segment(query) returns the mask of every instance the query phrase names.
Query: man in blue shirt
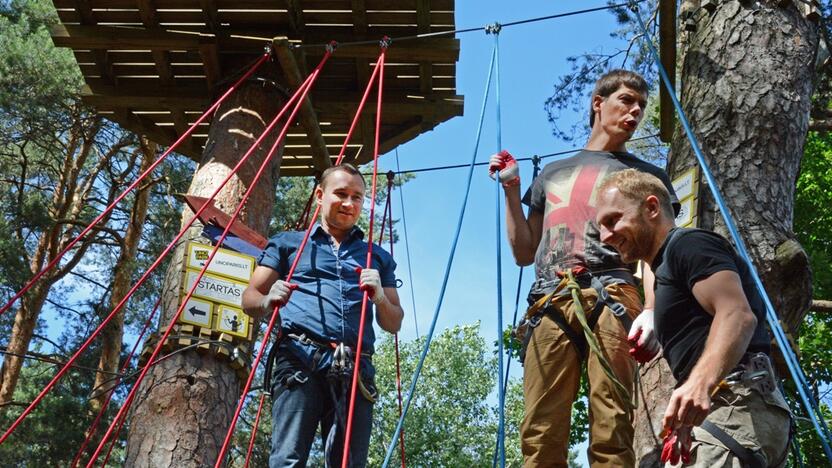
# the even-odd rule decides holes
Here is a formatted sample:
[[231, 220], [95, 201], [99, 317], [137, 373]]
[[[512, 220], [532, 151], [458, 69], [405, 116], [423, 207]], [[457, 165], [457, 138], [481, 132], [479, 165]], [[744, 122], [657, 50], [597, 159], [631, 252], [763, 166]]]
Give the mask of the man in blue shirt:
[[344, 164], [323, 171], [315, 196], [321, 211], [320, 222], [314, 226], [292, 277], [292, 284], [285, 281], [304, 236], [304, 232], [282, 232], [273, 237], [261, 255], [249, 286], [243, 293], [243, 306], [247, 314], [257, 318], [269, 315], [280, 304], [280, 338], [271, 351], [272, 441], [269, 467], [293, 467], [306, 465], [317, 427], [320, 425], [328, 466], [340, 464], [346, 422], [350, 380], [359, 330], [363, 291], [367, 290], [374, 306], [369, 307], [365, 319], [362, 346], [360, 390], [356, 399], [350, 446], [350, 466], [366, 466], [374, 397], [374, 370], [371, 358], [374, 351], [373, 308], [380, 328], [393, 333], [398, 332], [404, 315], [395, 287], [395, 263], [390, 254], [374, 244], [372, 251], [372, 268], [362, 268], [367, 260], [368, 245], [356, 223], [361, 214], [366, 186], [362, 176], [354, 166]]

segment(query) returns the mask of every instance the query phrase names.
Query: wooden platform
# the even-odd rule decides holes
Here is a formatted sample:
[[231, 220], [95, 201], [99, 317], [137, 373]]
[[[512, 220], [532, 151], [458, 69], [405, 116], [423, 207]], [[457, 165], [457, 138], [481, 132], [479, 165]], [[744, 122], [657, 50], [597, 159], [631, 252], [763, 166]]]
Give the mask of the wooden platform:
[[[334, 39], [339, 42], [377, 40], [386, 35], [395, 38], [387, 59], [381, 152], [386, 152], [464, 111], [462, 97], [456, 94], [456, 62], [459, 56], [459, 39], [446, 37], [394, 42], [396, 37], [455, 29], [453, 0], [53, 0], [62, 23], [54, 27], [51, 35], [56, 46], [72, 48], [85, 80], [84, 99], [111, 120], [130, 130], [146, 135], [161, 145], [171, 145], [229, 84], [246, 63], [253, 62], [275, 38], [284, 38], [278, 67], [290, 87], [320, 61], [324, 47], [293, 49], [292, 44], [322, 44]], [[340, 47], [330, 59], [311, 94], [310, 105], [299, 114], [300, 125], [289, 131], [280, 174], [289, 176], [310, 175], [334, 162], [379, 50], [377, 45]], [[361, 164], [372, 158], [374, 104], [370, 106], [348, 150], [347, 159]], [[178, 150], [198, 162], [210, 128], [206, 122]]]

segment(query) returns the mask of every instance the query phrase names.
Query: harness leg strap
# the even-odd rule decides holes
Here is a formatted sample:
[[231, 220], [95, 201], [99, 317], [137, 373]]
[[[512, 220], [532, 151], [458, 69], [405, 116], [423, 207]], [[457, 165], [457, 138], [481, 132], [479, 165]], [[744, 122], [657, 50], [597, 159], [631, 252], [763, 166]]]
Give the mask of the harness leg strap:
[[749, 468], [766, 468], [765, 462], [759, 454], [741, 445], [736, 439], [708, 420], [706, 420], [699, 426], [709, 433], [726, 446], [741, 462], [745, 466]]

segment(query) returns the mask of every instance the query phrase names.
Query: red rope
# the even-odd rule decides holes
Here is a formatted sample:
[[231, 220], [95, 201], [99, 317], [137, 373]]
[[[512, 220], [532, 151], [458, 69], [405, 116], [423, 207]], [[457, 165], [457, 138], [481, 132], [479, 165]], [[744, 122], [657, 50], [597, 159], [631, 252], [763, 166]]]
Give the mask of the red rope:
[[207, 110], [171, 146], [126, 189], [76, 237], [61, 251], [18, 292], [0, 309], [0, 316], [4, 313], [41, 278], [44, 274], [55, 266], [67, 252], [73, 248], [90, 230], [112, 211], [114, 207], [148, 175], [183, 141], [190, 136], [207, 117], [212, 114], [227, 97], [236, 90], [238, 86], [250, 77], [270, 56], [270, 52], [266, 53], [236, 82]]
[[[370, 204], [368, 250], [366, 264], [366, 268], [372, 268], [372, 244], [378, 163], [379, 144], [381, 127], [381, 119], [383, 88], [384, 66], [387, 47], [384, 41], [375, 68], [379, 70], [378, 77], [378, 87], [375, 142], [374, 146], [372, 186]], [[349, 449], [358, 381], [363, 338], [368, 298], [368, 291], [364, 290], [355, 355], [355, 361], [350, 392], [350, 401], [348, 410], [342, 460], [342, 468], [347, 468], [349, 459]]]
[[[250, 439], [245, 460], [244, 468], [248, 468], [255, 443], [257, 429], [265, 399], [266, 392], [261, 392], [261, 395]], [[268, 383], [264, 383], [264, 385], [268, 385]]]
[[308, 225], [309, 221], [309, 217], [311, 210], [312, 203], [314, 198], [315, 191], [318, 185], [318, 181], [316, 180], [312, 190], [302, 213], [295, 224], [292, 228], [295, 230], [299, 230], [303, 227]]
[[[289, 106], [294, 102], [294, 108], [277, 139], [255, 175], [249, 187], [243, 196], [228, 224], [221, 235], [193, 284], [173, 316], [148, 361], [152, 362], [157, 356], [186, 305], [187, 301], [192, 295], [215, 255], [227, 236], [233, 222], [239, 215], [256, 183], [266, 168], [269, 161], [285, 135], [309, 90], [320, 72], [321, 68], [332, 53], [327, 51], [320, 63], [289, 101], [238, 163], [223, 183], [224, 184], [248, 158], [260, 144]], [[126, 399], [116, 418], [110, 426], [101, 443], [88, 464], [88, 468], [92, 466], [97, 458], [105, 442], [113, 432], [116, 421], [126, 413], [134, 398], [140, 385], [150, 368], [146, 366], [138, 378]], [[221, 186], [208, 199], [213, 201]], [[201, 209], [208, 205], [207, 201]]]
[[[150, 275], [162, 262], [164, 258], [173, 248], [210, 203], [206, 203], [201, 207], [179, 232], [174, 239], [165, 249], [116, 307], [109, 314], [56, 375], [52, 379], [0, 438], [1, 445], [46, 395], [66, 373], [70, 367], [91, 344], [104, 328], [124, 306], [133, 293], [145, 282]], [[300, 88], [269, 126], [221, 183], [210, 196], [208, 200], [213, 200], [220, 191], [258, 146], [268, 132], [283, 114], [290, 103], [294, 101], [297, 97]]]
[[[75, 457], [72, 462], [71, 467], [76, 468], [89, 443], [97, 430], [98, 426], [110, 403], [115, 393], [115, 388], [118, 384], [118, 381], [111, 390], [104, 404], [103, 404], [94, 421], [88, 429], [86, 437]], [[137, 349], [141, 342], [143, 337], [153, 320], [161, 302], [161, 295], [157, 300], [140, 333], [137, 338], [135, 343], [119, 372], [122, 374], [126, 371]]]
[[[387, 174], [388, 185], [387, 186], [387, 197], [385, 205], [385, 216], [382, 217], [382, 225], [379, 237], [379, 245], [381, 245], [383, 239], [385, 222], [389, 220], [389, 240], [390, 244], [389, 253], [393, 256], [394, 243], [393, 230], [392, 203], [391, 203], [393, 183], [394, 181], [392, 171]], [[399, 417], [401, 417], [403, 409], [399, 346], [398, 333], [394, 334], [395, 359], [396, 365], [396, 382]], [[401, 464], [402, 468], [406, 468], [406, 459], [404, 426], [400, 432], [400, 442]]]
[[[334, 165], [339, 165], [343, 160], [347, 146], [359, 121], [362, 112], [379, 71], [377, 66], [371, 75], [355, 114], [349, 130], [340, 151], [337, 159]], [[286, 281], [290, 282], [298, 262], [307, 242], [321, 206], [317, 206], [312, 216], [302, 241], [297, 251], [295, 259], [288, 272]], [[279, 314], [279, 305], [274, 310], [270, 321], [264, 333], [264, 338], [255, 360], [252, 365], [252, 369], [256, 369], [268, 344], [274, 325]], [[252, 371], [238, 404], [238, 414], [241, 407], [250, 388], [254, 371]], [[236, 415], [228, 432], [226, 438], [233, 432], [233, 427], [237, 417]], [[218, 457], [217, 464], [219, 468], [222, 457]], [[252, 433], [256, 433], [258, 427], [256, 423]], [[250, 462], [247, 458], [246, 463]]]

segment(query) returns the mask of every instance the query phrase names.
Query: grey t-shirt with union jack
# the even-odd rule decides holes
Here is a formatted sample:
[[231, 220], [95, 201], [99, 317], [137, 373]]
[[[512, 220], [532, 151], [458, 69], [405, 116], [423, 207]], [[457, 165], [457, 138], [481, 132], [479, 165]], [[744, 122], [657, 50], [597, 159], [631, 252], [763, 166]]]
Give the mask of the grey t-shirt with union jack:
[[634, 266], [623, 263], [615, 249], [601, 242], [595, 222], [597, 207], [597, 188], [607, 175], [625, 169], [632, 168], [647, 172], [659, 178], [669, 190], [674, 208], [678, 212], [679, 203], [666, 172], [658, 167], [642, 160], [627, 152], [613, 152], [582, 150], [574, 156], [547, 164], [523, 197], [523, 203], [543, 215], [542, 237], [535, 256], [536, 280], [532, 287], [531, 294], [546, 294], [558, 283], [557, 272], [579, 266], [587, 268], [594, 274], [614, 280], [635, 283], [632, 274]]

